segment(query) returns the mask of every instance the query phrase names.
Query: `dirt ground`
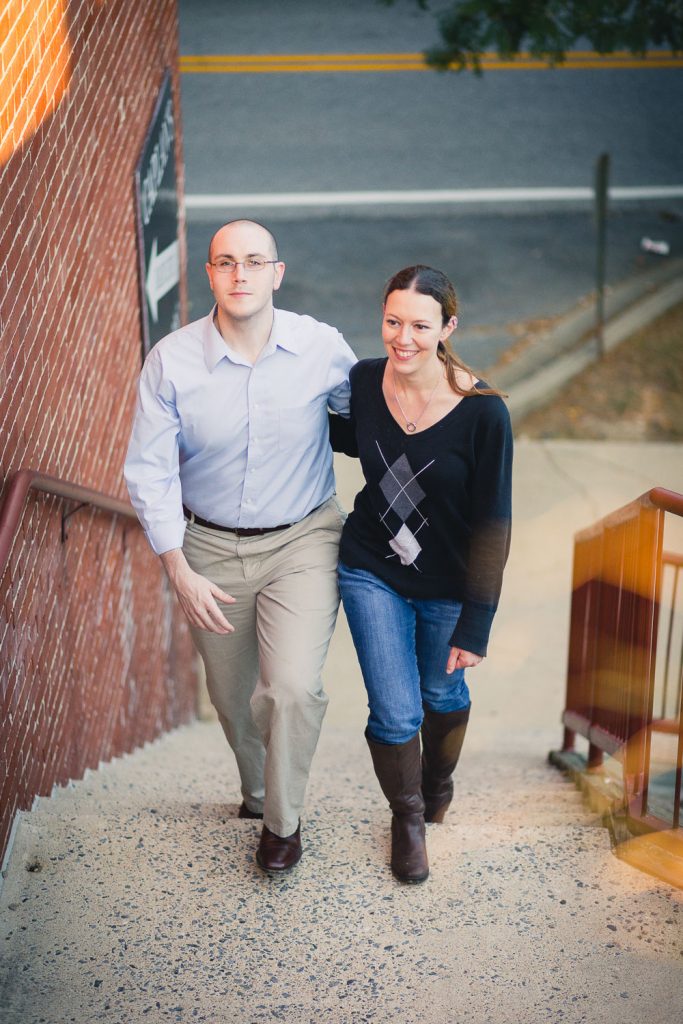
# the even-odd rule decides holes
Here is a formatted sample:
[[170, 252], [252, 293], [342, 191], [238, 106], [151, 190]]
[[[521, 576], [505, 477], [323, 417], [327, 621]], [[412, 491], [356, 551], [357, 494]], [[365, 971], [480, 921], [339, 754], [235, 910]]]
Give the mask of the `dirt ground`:
[[515, 434], [520, 437], [636, 441], [683, 441], [683, 304], [675, 307], [607, 355], [604, 360], [587, 368], [547, 405], [530, 414], [516, 424]]

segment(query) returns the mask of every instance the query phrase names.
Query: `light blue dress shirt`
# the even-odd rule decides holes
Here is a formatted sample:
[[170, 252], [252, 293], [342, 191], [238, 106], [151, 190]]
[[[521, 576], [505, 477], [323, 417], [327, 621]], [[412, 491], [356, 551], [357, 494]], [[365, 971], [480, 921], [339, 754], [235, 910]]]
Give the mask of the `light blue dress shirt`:
[[332, 457], [328, 434], [327, 409], [348, 416], [350, 389], [347, 375], [357, 359], [337, 329], [291, 312], [276, 309], [270, 337], [254, 366], [228, 347], [214, 324], [214, 309], [209, 315], [165, 337], [149, 353], [140, 376], [137, 407], [124, 472], [131, 500], [154, 551], [158, 554], [182, 546], [185, 528], [182, 504], [211, 523], [242, 528], [275, 526], [298, 521], [335, 493]]

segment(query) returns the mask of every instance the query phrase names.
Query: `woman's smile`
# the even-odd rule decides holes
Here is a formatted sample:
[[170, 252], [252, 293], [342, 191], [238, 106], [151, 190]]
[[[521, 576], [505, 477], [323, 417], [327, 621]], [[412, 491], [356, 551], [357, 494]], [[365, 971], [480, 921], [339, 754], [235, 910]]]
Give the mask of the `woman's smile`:
[[418, 349], [402, 349], [392, 346], [392, 349], [397, 358], [401, 361], [407, 361], [414, 357], [414, 356], [418, 354]]

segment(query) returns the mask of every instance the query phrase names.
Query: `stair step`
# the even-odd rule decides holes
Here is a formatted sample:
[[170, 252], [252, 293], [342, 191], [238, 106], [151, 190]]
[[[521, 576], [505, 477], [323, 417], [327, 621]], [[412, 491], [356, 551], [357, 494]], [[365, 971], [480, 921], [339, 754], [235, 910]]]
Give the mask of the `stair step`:
[[[166, 736], [140, 750], [89, 772], [82, 780], [54, 790], [51, 797], [39, 799], [33, 815], [67, 817], [118, 814], [129, 817], [144, 812], [184, 816], [187, 806], [211, 809], [227, 821], [233, 817], [241, 800], [236, 767], [218, 724], [195, 723]], [[464, 754], [456, 774], [456, 791], [449, 819], [470, 823], [497, 824], [513, 827], [527, 825], [557, 827], [576, 824], [598, 824], [598, 819], [585, 808], [579, 790], [539, 755], [525, 750], [507, 754], [479, 752]], [[307, 816], [317, 807], [332, 817], [345, 816], [357, 820], [364, 816], [385, 814], [385, 802], [376, 781], [364, 738], [346, 728], [326, 731], [314, 764], [307, 796]]]
[[531, 754], [464, 758], [457, 777], [459, 800], [445, 824], [427, 826], [430, 879], [422, 886], [402, 886], [389, 872], [389, 816], [362, 742], [354, 735], [327, 737], [315, 761], [303, 826], [304, 858], [290, 875], [265, 876], [253, 861], [261, 823], [235, 818], [239, 797], [236, 771], [219, 730], [193, 725], [40, 801], [35, 812], [21, 815], [0, 899], [4, 965], [0, 970], [3, 1022], [125, 1020], [179, 1020], [272, 1021], [424, 1024], [428, 1021], [508, 1024], [512, 1021], [577, 1022], [588, 1019], [588, 1006], [608, 1007], [600, 1020], [647, 1020], [655, 990], [660, 1020], [674, 1020], [680, 1001], [680, 935], [670, 891], [611, 856], [609, 836], [577, 803], [573, 787]]

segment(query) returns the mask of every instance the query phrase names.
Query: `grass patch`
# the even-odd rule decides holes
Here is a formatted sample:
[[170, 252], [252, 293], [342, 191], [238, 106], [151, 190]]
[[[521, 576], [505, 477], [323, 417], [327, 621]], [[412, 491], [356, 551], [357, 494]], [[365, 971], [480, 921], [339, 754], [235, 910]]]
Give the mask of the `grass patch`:
[[529, 414], [516, 424], [515, 433], [519, 436], [542, 439], [559, 438], [596, 440], [683, 441], [683, 303], [671, 309], [606, 355], [604, 359], [588, 367], [547, 404]]

